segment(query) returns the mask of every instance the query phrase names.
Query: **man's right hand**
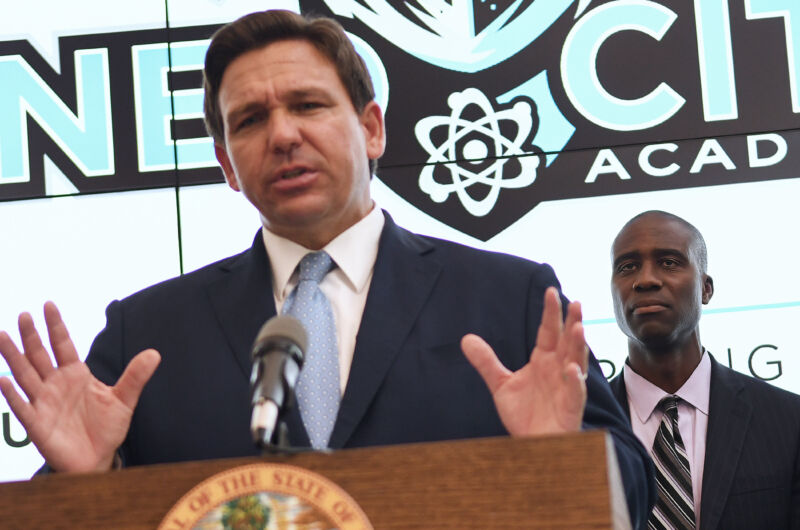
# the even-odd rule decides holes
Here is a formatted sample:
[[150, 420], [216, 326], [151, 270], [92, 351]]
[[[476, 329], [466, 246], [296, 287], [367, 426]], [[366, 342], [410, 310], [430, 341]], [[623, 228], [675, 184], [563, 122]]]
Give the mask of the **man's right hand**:
[[86, 365], [80, 359], [58, 310], [53, 302], [46, 302], [44, 312], [50, 343], [57, 365], [53, 365], [29, 314], [23, 312], [19, 317], [19, 328], [23, 349], [21, 353], [6, 332], [0, 332], [0, 354], [6, 361], [18, 385], [28, 398], [27, 402], [18, 392], [9, 378], [0, 378], [0, 390], [32, 441], [52, 469], [62, 472], [82, 472], [110, 470], [116, 449], [122, 444], [129, 428], [133, 412], [143, 388], [154, 372], [160, 361], [160, 354], [154, 349], [144, 350], [132, 359], [115, 386], [106, 385], [93, 376]]

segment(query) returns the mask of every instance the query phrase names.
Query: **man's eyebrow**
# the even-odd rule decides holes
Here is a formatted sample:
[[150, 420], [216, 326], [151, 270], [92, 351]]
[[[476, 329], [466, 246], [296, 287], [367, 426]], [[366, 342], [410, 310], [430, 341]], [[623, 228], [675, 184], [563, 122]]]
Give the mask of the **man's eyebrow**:
[[228, 112], [226, 116], [228, 122], [236, 121], [234, 120], [241, 116], [262, 108], [264, 106], [259, 102], [249, 102], [236, 107], [235, 107]]
[[641, 252], [636, 250], [632, 251], [626, 252], [615, 257], [613, 263], [614, 266], [618, 265], [620, 262], [628, 259], [641, 257]]
[[652, 252], [656, 255], [659, 256], [672, 255], [676, 255], [684, 259], [688, 259], [688, 255], [684, 252], [678, 249], [674, 248], [657, 248]]
[[[657, 248], [647, 252], [658, 257], [673, 255], [677, 256], [685, 260], [688, 260], [688, 256], [681, 250], [674, 248]], [[632, 250], [619, 255], [614, 258], [613, 265], [616, 266], [621, 262], [628, 259], [637, 258], [641, 258], [642, 252], [638, 250]]]
[[287, 91], [285, 98], [291, 101], [312, 97], [329, 99], [329, 94], [324, 88], [310, 87], [306, 87], [304, 88], [298, 88]]

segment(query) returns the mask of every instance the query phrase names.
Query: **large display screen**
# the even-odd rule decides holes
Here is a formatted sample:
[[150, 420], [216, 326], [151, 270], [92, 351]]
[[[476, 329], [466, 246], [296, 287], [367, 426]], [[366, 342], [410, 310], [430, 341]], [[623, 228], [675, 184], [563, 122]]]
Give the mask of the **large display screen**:
[[[552, 264], [568, 297], [582, 301], [588, 339], [608, 378], [619, 372], [628, 343], [615, 324], [610, 295], [610, 242], [631, 216], [648, 209], [669, 210], [695, 224], [707, 241], [715, 293], [701, 320], [702, 343], [724, 365], [800, 393], [800, 341], [792, 328], [800, 319], [800, 283], [797, 279], [800, 176], [800, 4], [794, 0], [759, 0], [668, 2], [661, 0], [406, 0], [141, 0], [129, 3], [76, 0], [69, 2], [22, 2], [0, 19], [0, 327], [16, 338], [17, 313], [29, 310], [43, 331], [42, 303], [56, 301], [82, 356], [104, 324], [104, 308], [110, 301], [247, 248], [260, 226], [257, 211], [224, 183], [202, 123], [201, 68], [209, 37], [218, 26], [257, 9], [281, 8], [332, 16], [342, 23], [367, 64], [386, 118], [389, 145], [371, 186], [376, 203], [407, 229]], [[27, 478], [43, 461], [1, 397], [0, 481]], [[0, 361], [0, 375], [9, 375], [8, 367]]]

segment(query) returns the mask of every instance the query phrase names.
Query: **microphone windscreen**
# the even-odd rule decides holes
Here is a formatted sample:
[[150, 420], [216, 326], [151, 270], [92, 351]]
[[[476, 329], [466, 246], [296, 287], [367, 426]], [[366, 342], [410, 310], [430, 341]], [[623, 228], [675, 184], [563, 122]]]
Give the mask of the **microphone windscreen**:
[[297, 319], [288, 315], [278, 315], [268, 320], [261, 328], [254, 343], [253, 353], [256, 354], [261, 348], [261, 346], [273, 340], [280, 339], [288, 340], [296, 344], [302, 352], [307, 351], [308, 337], [307, 333], [302, 323]]

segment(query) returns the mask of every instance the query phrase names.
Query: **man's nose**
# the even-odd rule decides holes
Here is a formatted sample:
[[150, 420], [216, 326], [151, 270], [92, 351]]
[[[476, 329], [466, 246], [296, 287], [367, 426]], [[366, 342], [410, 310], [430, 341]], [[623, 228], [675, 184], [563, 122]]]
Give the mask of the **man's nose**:
[[661, 277], [659, 276], [657, 267], [653, 264], [646, 262], [645, 261], [640, 268], [635, 278], [633, 286], [634, 290], [642, 290], [659, 289], [662, 285]]
[[273, 151], [283, 154], [290, 152], [302, 143], [302, 136], [296, 118], [287, 112], [280, 111], [278, 112], [273, 112], [270, 118], [270, 123], [269, 140]]

